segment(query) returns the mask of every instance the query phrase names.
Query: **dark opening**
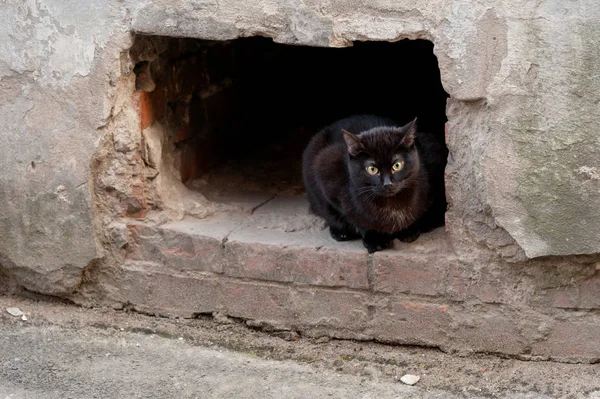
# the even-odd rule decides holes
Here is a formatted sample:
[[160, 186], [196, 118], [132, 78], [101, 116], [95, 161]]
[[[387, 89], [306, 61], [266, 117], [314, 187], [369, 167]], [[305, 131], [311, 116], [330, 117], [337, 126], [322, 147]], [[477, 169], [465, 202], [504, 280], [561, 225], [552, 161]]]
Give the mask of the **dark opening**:
[[142, 124], [164, 119], [176, 151], [176, 165], [183, 181], [190, 189], [199, 190], [211, 200], [226, 202], [255, 194], [274, 195], [300, 195], [304, 192], [301, 180], [301, 154], [312, 135], [325, 125], [354, 114], [368, 113], [391, 117], [403, 125], [417, 116], [419, 129], [435, 133], [440, 141], [444, 140], [445, 107], [447, 95], [442, 87], [439, 70], [432, 43], [424, 40], [404, 40], [396, 42], [358, 42], [349, 48], [317, 48], [282, 45], [265, 38], [246, 38], [225, 42], [138, 36], [130, 54], [136, 63], [137, 88], [148, 93], [153, 119]]

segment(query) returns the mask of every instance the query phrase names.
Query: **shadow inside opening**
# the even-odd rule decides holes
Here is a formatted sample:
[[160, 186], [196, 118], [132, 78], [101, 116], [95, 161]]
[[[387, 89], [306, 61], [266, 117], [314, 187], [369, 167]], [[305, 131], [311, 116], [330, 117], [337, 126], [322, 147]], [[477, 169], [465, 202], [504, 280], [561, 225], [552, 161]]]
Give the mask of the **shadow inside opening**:
[[225, 42], [145, 36], [138, 36], [131, 51], [132, 57], [136, 61], [137, 90], [148, 91], [154, 114], [164, 119], [174, 150], [175, 165], [182, 181], [190, 190], [197, 190], [211, 201], [235, 205], [252, 213], [276, 198], [284, 198], [297, 213], [308, 213], [301, 176], [301, 154], [311, 137], [321, 128], [341, 118], [357, 114], [374, 114], [394, 118], [401, 126], [417, 116], [419, 130], [431, 132], [444, 143], [445, 106], [448, 95], [442, 87], [437, 59], [433, 53], [433, 43], [425, 40], [404, 40], [396, 42], [358, 42], [349, 48], [319, 48], [282, 45], [260, 37], [238, 39]]

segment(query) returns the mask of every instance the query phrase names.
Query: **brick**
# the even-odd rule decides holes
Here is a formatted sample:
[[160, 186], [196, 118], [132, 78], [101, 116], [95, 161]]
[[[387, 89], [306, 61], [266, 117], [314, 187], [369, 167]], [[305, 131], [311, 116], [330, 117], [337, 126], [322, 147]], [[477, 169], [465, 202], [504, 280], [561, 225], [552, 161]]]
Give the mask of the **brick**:
[[563, 360], [589, 362], [598, 362], [600, 359], [600, 323], [596, 322], [572, 321], [562, 321], [555, 324], [551, 327], [550, 332], [546, 338], [535, 343], [532, 347], [532, 355], [548, 357], [558, 360]]
[[292, 266], [291, 274], [293, 282], [298, 283], [332, 287], [341, 286], [358, 289], [369, 289], [368, 272], [368, 254], [364, 251], [359, 252], [330, 249], [322, 249], [317, 251], [313, 248], [300, 248], [295, 250], [297, 255], [296, 261]]
[[445, 289], [443, 280], [448, 266], [448, 260], [445, 256], [433, 255], [415, 255], [392, 251], [376, 252], [373, 258], [374, 280], [374, 290], [389, 293], [406, 293], [435, 296], [443, 293]]
[[184, 123], [176, 130], [173, 140], [174, 143], [178, 143], [185, 140], [189, 139], [192, 135], [192, 130], [189, 125]]
[[274, 325], [285, 325], [291, 320], [292, 316], [290, 305], [290, 291], [288, 287], [283, 287], [271, 285], [264, 283], [250, 283], [230, 281], [223, 281], [221, 285], [220, 302], [220, 309], [224, 311], [230, 316], [268, 322]]
[[448, 344], [447, 330], [451, 320], [447, 305], [443, 305], [406, 301], [392, 300], [386, 305], [381, 303], [375, 307], [375, 314], [370, 329], [373, 337], [379, 340], [390, 342], [413, 345], [439, 346], [443, 347]]
[[367, 327], [368, 315], [369, 315], [368, 300], [367, 294], [343, 291], [314, 288], [312, 289], [298, 289], [293, 291], [292, 302], [294, 321], [294, 325], [302, 329], [309, 328], [323, 328], [352, 330], [358, 332]]
[[218, 282], [208, 277], [167, 274], [161, 271], [162, 265], [156, 263], [140, 261], [127, 261], [118, 272], [113, 283], [119, 294], [121, 301], [130, 303], [138, 310], [166, 315], [190, 317], [194, 314], [212, 312], [216, 310], [218, 298]]
[[166, 108], [166, 99], [165, 88], [162, 83], [158, 83], [152, 92], [142, 92], [141, 97], [141, 113], [140, 117], [141, 121], [141, 130], [145, 129], [155, 122], [161, 119], [165, 116]]
[[221, 273], [223, 269], [223, 253], [221, 241], [212, 237], [197, 235], [192, 236], [184, 233], [170, 230], [153, 228], [139, 224], [128, 225], [131, 242], [127, 250], [127, 259], [142, 260], [163, 264], [166, 270], [177, 271], [204, 271]]
[[476, 299], [484, 303], [507, 303], [510, 299], [510, 293], [505, 292], [506, 290], [498, 285], [503, 280], [492, 277], [493, 271], [490, 267], [486, 272], [485, 276], [471, 265], [467, 265], [456, 261], [450, 261], [448, 264], [448, 269], [445, 287], [445, 293], [449, 299], [456, 301], [462, 301]]
[[527, 347], [527, 345], [520, 333], [519, 328], [520, 321], [518, 314], [513, 313], [512, 316], [507, 316], [495, 311], [486, 312], [482, 311], [460, 309], [452, 312], [453, 320], [452, 327], [448, 332], [450, 338], [449, 347], [450, 348], [462, 351], [471, 351], [491, 353], [501, 353], [515, 355], [524, 353]]
[[593, 275], [584, 280], [581, 284], [579, 288], [579, 307], [586, 309], [600, 309], [600, 270]]
[[191, 236], [183, 233], [166, 229], [160, 229], [164, 240], [164, 246], [161, 252], [167, 265], [182, 270], [189, 270], [206, 271], [222, 273], [223, 269], [223, 250], [221, 241], [211, 237], [200, 235]]
[[174, 276], [174, 275], [159, 273], [154, 273], [146, 277], [149, 282], [149, 289], [147, 305], [163, 313], [192, 316], [195, 313], [210, 313], [217, 310], [219, 290], [218, 284], [216, 280], [206, 277]]
[[262, 280], [334, 287], [340, 286], [354, 288], [368, 288], [367, 253], [350, 251], [341, 251], [330, 249], [317, 250], [312, 247], [285, 247], [281, 245], [277, 245], [258, 243], [234, 242], [229, 241], [226, 246], [226, 265], [224, 271], [227, 275]]
[[[108, 291], [116, 295], [115, 299], [119, 301], [132, 304], [138, 306], [143, 306], [148, 303], [149, 283], [146, 274], [142, 271], [146, 267], [145, 262], [133, 261], [128, 261], [115, 271], [115, 275], [108, 278], [106, 284], [111, 287]], [[156, 265], [148, 265], [153, 268]]]
[[290, 265], [296, 262], [296, 257], [294, 252], [280, 247], [280, 246], [257, 243], [243, 243], [230, 241], [226, 244], [225, 249], [226, 259], [224, 273], [230, 276], [262, 280], [281, 282], [291, 282], [292, 278], [290, 269]]

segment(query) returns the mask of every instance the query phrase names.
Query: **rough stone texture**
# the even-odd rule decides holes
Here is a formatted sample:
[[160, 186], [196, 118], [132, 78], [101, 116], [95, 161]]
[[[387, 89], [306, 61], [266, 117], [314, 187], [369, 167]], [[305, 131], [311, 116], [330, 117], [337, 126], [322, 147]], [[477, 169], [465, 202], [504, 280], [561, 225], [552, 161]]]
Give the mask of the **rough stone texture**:
[[[134, 307], [147, 312], [189, 315], [217, 310], [272, 325], [315, 333], [437, 346], [451, 350], [471, 350], [588, 361], [600, 358], [598, 271], [600, 244], [599, 104], [600, 100], [600, 8], [591, 0], [575, 2], [513, 0], [501, 3], [443, 0], [427, 3], [385, 0], [374, 3], [253, 1], [94, 0], [83, 5], [72, 0], [6, 1], [0, 5], [0, 122], [0, 277], [33, 291], [68, 297], [83, 303]], [[292, 234], [295, 228], [280, 226], [257, 236], [261, 218], [240, 229], [190, 232], [185, 217], [205, 218], [233, 207], [215, 204], [180, 183], [197, 172], [180, 169], [181, 157], [194, 157], [196, 152], [176, 151], [159, 105], [167, 101], [152, 79], [136, 81], [144, 62], [156, 58], [160, 49], [132, 49], [132, 33], [224, 40], [259, 34], [287, 44], [342, 47], [356, 40], [428, 39], [434, 43], [444, 86], [449, 95], [447, 137], [450, 152], [446, 181], [448, 198], [447, 233], [428, 249], [418, 248], [422, 241], [368, 258], [355, 244], [336, 244], [326, 240], [312, 220], [288, 218], [285, 223], [306, 224], [309, 234]], [[184, 144], [191, 133], [181, 126], [173, 141]], [[585, 339], [570, 340], [579, 330]]]
[[[464, 262], [451, 252], [443, 228], [425, 235], [412, 244], [394, 242], [394, 249], [367, 256], [358, 242], [339, 244], [328, 237], [328, 232], [319, 228], [291, 233], [274, 230], [262, 211], [251, 215], [242, 213], [212, 216], [201, 220], [187, 219], [155, 227], [135, 221], [128, 225], [119, 267], [95, 270], [91, 280], [101, 283], [84, 286], [76, 300], [120, 307], [127, 306], [142, 312], [167, 316], [192, 317], [216, 312], [246, 320], [249, 325], [278, 330], [295, 330], [311, 336], [325, 336], [437, 347], [445, 351], [496, 353], [527, 359], [594, 362], [600, 357], [597, 291], [598, 267], [587, 259], [566, 263], [516, 265], [498, 261], [479, 266]], [[298, 206], [297, 201], [289, 201], [287, 214]], [[280, 201], [275, 207], [283, 209], [285, 201]], [[572, 339], [582, 334], [586, 339]]]
[[110, 113], [114, 79], [119, 75], [119, 55], [129, 44], [128, 35], [123, 34], [122, 16], [105, 1], [96, 1], [88, 7], [79, 7], [73, 2], [15, 2], [0, 4], [0, 117], [3, 127], [0, 137], [0, 208], [0, 264], [27, 289], [54, 294], [69, 293], [80, 283], [82, 271], [96, 256], [90, 201], [90, 161]]

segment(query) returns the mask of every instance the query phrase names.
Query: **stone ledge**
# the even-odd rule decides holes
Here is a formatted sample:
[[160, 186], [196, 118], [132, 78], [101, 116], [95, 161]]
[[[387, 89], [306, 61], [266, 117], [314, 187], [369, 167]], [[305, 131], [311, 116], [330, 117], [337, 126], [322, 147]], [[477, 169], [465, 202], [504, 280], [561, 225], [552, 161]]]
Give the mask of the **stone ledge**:
[[[339, 243], [330, 238], [327, 231], [319, 228], [302, 231], [284, 232], [280, 230], [257, 227], [253, 219], [244, 214], [234, 215], [221, 215], [201, 220], [189, 219], [156, 227], [152, 227], [138, 223], [129, 223], [130, 243], [124, 257], [129, 260], [154, 262], [165, 265], [165, 270], [181, 271], [201, 271], [221, 273], [226, 276], [303, 285], [368, 289], [373, 283], [376, 291], [389, 292], [409, 292], [425, 295], [440, 295], [444, 290], [442, 282], [446, 273], [447, 255], [443, 228], [424, 235], [413, 246], [394, 241], [394, 248], [369, 256], [359, 241]], [[369, 274], [372, 267], [374, 272], [370, 280]]]
[[252, 321], [252, 325], [264, 326], [272, 329], [293, 330], [309, 336], [328, 336], [346, 339], [373, 340], [396, 344], [437, 347], [447, 352], [472, 353], [494, 353], [526, 359], [550, 359], [573, 362], [597, 362], [600, 357], [600, 329], [594, 315], [581, 319], [580, 314], [571, 314], [572, 322], [566, 314], [561, 321], [530, 309], [514, 308], [489, 304], [470, 306], [445, 301], [443, 296], [429, 300], [411, 295], [393, 295], [361, 290], [305, 286], [235, 278], [209, 272], [182, 274], [166, 274], [161, 271], [163, 265], [148, 262], [128, 261], [109, 285], [119, 294], [119, 300], [142, 312], [165, 316], [190, 318], [202, 314], [218, 312], [230, 316]]

